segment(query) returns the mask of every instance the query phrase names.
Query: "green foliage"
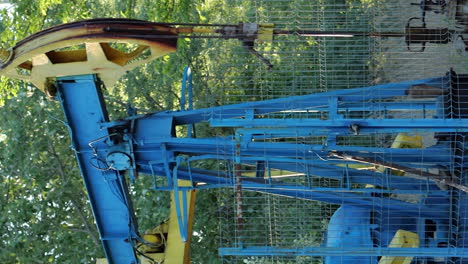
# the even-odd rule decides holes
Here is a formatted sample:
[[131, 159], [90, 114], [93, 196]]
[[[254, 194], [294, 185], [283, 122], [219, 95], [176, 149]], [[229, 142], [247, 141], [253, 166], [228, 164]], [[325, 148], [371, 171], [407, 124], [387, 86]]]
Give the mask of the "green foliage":
[[[46, 103], [40, 91], [33, 90], [20, 93], [14, 98], [7, 101], [0, 113], [0, 134], [2, 134], [0, 164], [0, 187], [1, 211], [0, 224], [1, 235], [0, 246], [7, 254], [0, 254], [0, 263], [27, 263], [48, 262], [50, 257], [55, 262], [67, 262], [72, 259], [86, 261], [101, 254], [98, 239], [90, 211], [85, 198], [86, 196], [79, 171], [75, 164], [73, 152], [63, 140], [68, 138], [68, 132], [65, 126], [60, 122], [51, 117], [55, 115], [61, 118], [61, 112], [57, 104]], [[88, 249], [79, 253], [78, 248]]]
[[[80, 174], [70, 146], [69, 137], [59, 105], [55, 102], [47, 101], [41, 93], [27, 83], [1, 77], [0, 84], [0, 199], [0, 263], [92, 263], [103, 254]], [[102, 17], [122, 17], [171, 22], [196, 22], [200, 20], [199, 13], [207, 11], [194, 8], [198, 1], [167, 1], [163, 5], [146, 0], [137, 1], [75, 0], [70, 1], [54, 0], [22, 0], [11, 2], [14, 6], [0, 11], [1, 28], [0, 43], [3, 48], [11, 47], [20, 40], [42, 29], [58, 24], [84, 19]], [[178, 105], [180, 80], [184, 65], [191, 64], [189, 54], [199, 53], [202, 47], [190, 46], [188, 42], [180, 42], [179, 48], [182, 52], [165, 57], [161, 61], [148, 64], [128, 74], [111, 92], [109, 110], [114, 118], [125, 115], [121, 102], [130, 100], [138, 108], [153, 110], [177, 109]], [[157, 225], [167, 217], [169, 202], [169, 194], [153, 192], [150, 177], [142, 177], [130, 188], [142, 232]], [[200, 234], [212, 235], [217, 232], [216, 223], [210, 215], [210, 224], [199, 226]], [[216, 258], [215, 244], [212, 237], [208, 242], [213, 251], [212, 258]], [[198, 251], [199, 260], [203, 255]], [[203, 194], [199, 199], [203, 201]]]
[[[68, 132], [58, 103], [46, 100], [43, 95], [26, 83], [1, 77], [0, 82], [0, 186], [0, 263], [91, 263], [103, 254], [80, 174], [70, 144]], [[199, 40], [181, 39], [178, 44], [178, 51], [130, 72], [114, 87], [107, 90], [106, 98], [111, 118], [116, 119], [126, 115], [123, 105], [129, 102], [141, 112], [150, 111], [175, 110], [179, 108], [181, 75], [185, 65], [192, 67], [196, 108], [219, 105], [248, 100], [261, 100], [318, 91], [314, 73], [319, 70], [317, 42], [313, 39], [295, 40], [293, 47], [280, 36], [274, 44], [263, 43], [257, 47], [280, 71], [266, 71], [266, 66], [242, 47], [239, 41]], [[38, 31], [57, 24], [98, 17], [119, 17], [168, 22], [234, 23], [242, 21], [268, 22], [282, 12], [291, 10], [291, 18], [276, 18], [285, 28], [301, 26], [296, 19], [301, 7], [316, 8], [317, 4], [310, 0], [274, 1], [267, 5], [260, 1], [172, 0], [155, 1], [151, 0], [14, 0], [10, 9], [0, 10], [0, 47], [10, 48], [18, 41]], [[218, 220], [220, 214], [227, 219], [234, 219], [235, 207], [225, 201], [235, 199], [231, 194], [211, 190], [197, 193], [196, 217], [192, 247], [192, 260], [193, 264], [222, 263], [216, 253], [221, 232], [234, 236], [231, 224], [231, 231], [219, 225]], [[130, 188], [141, 231], [154, 227], [167, 218], [169, 195], [152, 190], [152, 177], [142, 176]], [[205, 123], [196, 126], [198, 137], [232, 134], [231, 129], [209, 129]], [[330, 61], [350, 53], [346, 47], [329, 45], [322, 50]], [[314, 233], [296, 238], [297, 247], [320, 243]], [[245, 214], [266, 213], [267, 208], [260, 204], [253, 207]], [[243, 263], [269, 263], [267, 259], [252, 258]], [[349, 58], [349, 64], [362, 64], [357, 56]], [[207, 161], [203, 166], [214, 168], [221, 165]], [[278, 56], [288, 52], [298, 53], [297, 57]], [[298, 213], [291, 208], [280, 213], [292, 215]], [[295, 67], [297, 61], [309, 61], [301, 68]], [[343, 65], [335, 71], [345, 71], [348, 65]], [[347, 2], [358, 3], [369, 4], [365, 0]], [[290, 89], [277, 89], [277, 83]], [[327, 25], [331, 28], [346, 27], [341, 25]], [[323, 228], [322, 222], [316, 222], [317, 228]], [[296, 217], [307, 217], [304, 211]], [[302, 263], [310, 263], [310, 259], [304, 259]], [[245, 224], [261, 225], [252, 221]], [[345, 2], [336, 0], [326, 1], [321, 2]], [[343, 13], [348, 8], [343, 4]], [[359, 71], [367, 70], [363, 66]]]

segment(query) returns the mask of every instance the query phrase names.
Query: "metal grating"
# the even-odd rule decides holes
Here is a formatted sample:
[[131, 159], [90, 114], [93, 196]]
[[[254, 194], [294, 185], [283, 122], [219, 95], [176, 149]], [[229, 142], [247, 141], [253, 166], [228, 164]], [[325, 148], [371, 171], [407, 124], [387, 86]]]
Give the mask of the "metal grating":
[[[236, 185], [218, 192], [220, 231], [220, 248], [238, 249], [223, 255], [223, 263], [377, 263], [383, 253], [374, 252], [389, 248], [396, 229], [410, 230], [420, 236], [420, 248], [440, 248], [439, 256], [416, 256], [412, 263], [466, 263], [449, 249], [463, 248], [466, 217], [465, 193], [441, 183], [435, 187], [422, 179], [429, 174], [450, 176], [452, 181], [464, 184], [465, 133], [446, 132], [442, 133], [432, 130], [405, 131], [410, 138], [399, 139], [400, 127], [355, 135], [339, 135], [332, 141], [327, 133], [311, 133], [304, 127], [292, 125], [281, 128], [253, 130], [248, 124], [244, 127], [216, 128], [207, 135], [249, 137], [251, 142], [272, 144], [255, 155], [264, 158], [264, 162], [239, 162], [226, 158], [223, 143], [219, 146], [217, 168], [235, 181], [241, 179], [251, 179], [259, 174], [259, 167], [266, 167], [260, 178], [272, 181], [278, 180], [290, 186], [289, 197], [261, 188], [239, 191]], [[460, 1], [447, 1], [443, 11], [425, 11], [426, 28], [446, 28], [456, 31], [450, 40], [444, 35], [436, 36], [434, 42], [449, 42], [445, 44], [426, 43], [424, 52], [410, 52], [404, 37], [354, 37], [348, 38], [320, 37], [278, 36], [273, 43], [260, 44], [255, 48], [275, 65], [271, 70], [241, 47], [233, 48], [231, 41], [221, 43], [211, 39], [202, 45], [217, 46], [194, 59], [195, 76], [198, 68], [210, 72], [210, 76], [196, 76], [205, 86], [196, 93], [196, 108], [272, 99], [444, 76], [451, 69], [458, 73], [468, 73], [468, 55], [461, 37], [468, 33], [460, 17], [460, 11], [465, 4]], [[297, 30], [404, 33], [411, 17], [421, 17], [422, 8], [407, 1], [325, 0], [315, 1], [265, 0], [245, 1], [237, 0], [226, 3], [226, 10], [237, 10], [226, 14], [221, 22], [244, 21], [263, 23], [274, 23], [277, 28]], [[352, 102], [347, 105], [355, 110], [349, 111], [344, 107], [337, 113], [348, 119], [404, 120], [423, 119], [463, 119], [460, 104], [446, 77], [432, 81], [432, 85], [445, 91], [434, 90], [430, 96], [419, 93], [415, 87], [413, 93], [390, 98], [379, 98], [380, 94], [393, 89], [396, 93], [403, 93], [408, 87], [378, 87], [370, 91], [374, 97], [368, 98], [369, 90], [354, 94]], [[330, 221], [340, 206], [356, 207], [355, 194], [368, 197], [367, 211], [341, 209], [345, 218], [358, 230], [367, 228], [368, 241], [360, 246], [371, 249], [370, 257], [362, 259], [346, 256], [346, 252], [353, 249], [350, 239], [365, 240], [361, 235], [347, 237], [345, 243], [326, 244], [336, 236]], [[328, 110], [301, 109], [254, 115], [253, 119], [332, 120]], [[337, 156], [329, 156], [329, 149], [344, 152], [363, 153], [366, 162], [349, 161]], [[306, 194], [332, 192], [340, 202], [331, 203], [312, 201]], [[355, 172], [354, 180], [374, 172], [382, 176], [360, 181], [316, 176], [321, 175], [349, 175], [350, 169]], [[271, 153], [283, 151], [285, 143], [296, 148], [290, 150], [289, 161], [274, 161]], [[421, 181], [417, 184], [413, 181], [391, 187], [391, 183], [397, 176]], [[391, 149], [394, 144], [414, 146], [420, 141], [422, 145], [413, 151]], [[395, 211], [389, 204], [390, 200], [414, 207], [405, 211], [401, 208]], [[216, 57], [220, 62], [212, 66], [203, 64], [203, 57]], [[409, 25], [420, 28], [422, 21], [414, 18]], [[446, 208], [448, 216], [443, 218], [437, 211], [442, 207]], [[325, 106], [330, 103], [330, 97], [319, 98]], [[421, 45], [411, 44], [413, 50], [420, 49]], [[237, 159], [250, 154], [236, 153]], [[338, 249], [338, 253], [330, 251], [330, 247]], [[211, 92], [210, 87], [216, 87], [216, 93]], [[405, 168], [398, 171], [397, 163]]]

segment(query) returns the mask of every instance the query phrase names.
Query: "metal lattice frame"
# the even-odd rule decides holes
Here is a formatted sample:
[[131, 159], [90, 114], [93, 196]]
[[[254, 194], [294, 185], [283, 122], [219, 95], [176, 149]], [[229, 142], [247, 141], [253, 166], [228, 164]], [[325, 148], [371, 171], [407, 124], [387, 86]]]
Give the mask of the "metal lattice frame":
[[[445, 45], [428, 43], [423, 53], [409, 52], [404, 38], [305, 38], [290, 36], [276, 38], [273, 44], [267, 44], [259, 49], [276, 66], [269, 72], [259, 60], [244, 61], [233, 59], [220, 60], [220, 66], [226, 69], [230, 67], [245, 68], [245, 74], [237, 76], [212, 76], [205, 81], [222, 88], [225, 93], [216, 98], [224, 104], [268, 99], [369, 86], [378, 84], [442, 76], [451, 68], [460, 73], [465, 73], [468, 66], [462, 42], [458, 39]], [[324, 247], [328, 225], [331, 217], [339, 205], [290, 198], [269, 194], [244, 191], [240, 194], [234, 188], [219, 191], [220, 203], [221, 247], [250, 246], [265, 246], [292, 249], [308, 247]], [[360, 31], [379, 32], [403, 32], [409, 18], [421, 16], [422, 10], [406, 1], [264, 1], [253, 1], [256, 9], [246, 20], [257, 22], [271, 22], [279, 27], [291, 29]], [[253, 256], [256, 252], [243, 251], [237, 256], [224, 256], [225, 263], [322, 263], [322, 257], [304, 254], [292, 250], [286, 253], [264, 252], [258, 256]], [[332, 188], [340, 187], [343, 183], [334, 179], [308, 177], [308, 171], [317, 169], [321, 159], [311, 162], [308, 166], [298, 163], [290, 170], [271, 170], [271, 177], [292, 176], [286, 181], [299, 187], [309, 181], [313, 187]], [[436, 140], [433, 132], [420, 132], [412, 134], [421, 136], [424, 150], [444, 141], [438, 148], [447, 154], [438, 155], [425, 150], [411, 156], [423, 166], [430, 158], [450, 159], [450, 149], [463, 150], [463, 136], [455, 137], [440, 135]], [[376, 132], [371, 135], [345, 136], [338, 137], [336, 144], [344, 149], [354, 146], [389, 149], [398, 135], [397, 130]], [[426, 12], [427, 28], [456, 28], [456, 1], [448, 1], [444, 13]], [[326, 140], [324, 135], [313, 136], [290, 132], [273, 138], [266, 134], [267, 142], [285, 142], [299, 144], [323, 145]], [[377, 191], [378, 195], [392, 198], [411, 203], [418, 201], [427, 194], [416, 195], [411, 191], [390, 192], [382, 189]], [[425, 115], [431, 116], [435, 110], [427, 109], [423, 111], [410, 110], [386, 112], [392, 118], [420, 118]], [[373, 159], [391, 162], [396, 161], [394, 154], [376, 151], [370, 154]], [[374, 114], [364, 111], [357, 118], [372, 118], [378, 112], [388, 106], [389, 102], [382, 101], [375, 104], [378, 110]], [[244, 165], [240, 168], [244, 177], [255, 175], [258, 164]], [[388, 222], [392, 220], [384, 209], [374, 210], [375, 218]], [[459, 161], [449, 165], [452, 175], [459, 175], [464, 166]], [[454, 193], [450, 201], [458, 215], [463, 215], [464, 209], [457, 206], [459, 198]], [[297, 117], [328, 118], [326, 112], [319, 117], [314, 113], [293, 113]], [[198, 104], [205, 106], [214, 99], [198, 93]], [[441, 169], [435, 166], [423, 170], [429, 173], [440, 173]], [[226, 54], [245, 53], [241, 49], [233, 51], [226, 48]], [[222, 164], [220, 169], [227, 168], [225, 172], [232, 170], [232, 164]], [[360, 106], [365, 110], [373, 101], [361, 102]], [[417, 106], [422, 99], [415, 97], [410, 105]], [[449, 263], [455, 259], [439, 257], [439, 261]], [[351, 187], [364, 191], [366, 186], [357, 184]], [[373, 241], [377, 246], [384, 240], [376, 236]], [[453, 247], [461, 246], [459, 241], [451, 239]], [[446, 228], [456, 233], [452, 224], [446, 224]], [[235, 1], [232, 6], [240, 6], [243, 1]], [[343, 192], [343, 204], [347, 201], [346, 192]], [[393, 99], [390, 105], [399, 101]]]

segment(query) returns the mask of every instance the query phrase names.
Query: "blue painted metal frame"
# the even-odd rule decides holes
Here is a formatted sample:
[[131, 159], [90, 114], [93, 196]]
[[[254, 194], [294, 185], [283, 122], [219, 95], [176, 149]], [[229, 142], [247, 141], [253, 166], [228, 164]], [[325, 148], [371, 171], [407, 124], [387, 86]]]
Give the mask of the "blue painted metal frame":
[[[124, 177], [116, 171], [107, 169], [104, 162], [105, 158], [90, 151], [90, 143], [94, 142], [93, 147], [97, 149], [106, 146], [105, 141], [110, 140], [110, 135], [107, 129], [101, 129], [100, 123], [108, 119], [100, 87], [95, 76], [91, 75], [64, 77], [57, 79], [58, 98], [63, 107], [72, 140], [72, 142], [81, 171], [106, 256], [110, 263], [137, 263], [137, 258], [133, 250], [132, 237], [136, 230], [133, 213]], [[95, 168], [101, 166], [100, 170]]]
[[[148, 118], [155, 117], [170, 116], [174, 118], [176, 125], [193, 124], [213, 120], [242, 117], [246, 115], [246, 111], [253, 111], [257, 115], [289, 110], [306, 109], [310, 111], [328, 108], [328, 98], [333, 97], [338, 97], [340, 102], [347, 103], [361, 101], [380, 100], [393, 97], [406, 96], [406, 92], [411, 86], [424, 84], [439, 87], [444, 87], [448, 85], [449, 77], [444, 77], [432, 78], [428, 79], [387, 84], [354, 89], [340, 90], [322, 93], [299, 96], [295, 96], [270, 100], [255, 102], [250, 102], [232, 105], [193, 110], [194, 111], [161, 112], [153, 114]], [[415, 103], [401, 105], [402, 109], [411, 108]]]
[[[426, 169], [440, 166], [453, 167], [455, 155], [448, 141], [426, 149], [398, 149], [336, 145], [336, 135], [353, 135], [348, 126], [358, 124], [361, 133], [391, 133], [413, 131], [455, 132], [468, 131], [468, 122], [464, 119], [444, 118], [443, 104], [438, 100], [431, 100], [404, 102], [387, 102], [389, 98], [406, 96], [406, 92], [412, 85], [423, 84], [447, 88], [450, 76], [308, 95], [194, 110], [170, 111], [141, 116], [134, 116], [121, 120], [109, 121], [100, 88], [95, 75], [60, 77], [57, 82], [59, 93], [58, 97], [64, 109], [77, 158], [88, 193], [106, 254], [110, 263], [137, 263], [132, 241], [138, 238], [138, 232], [123, 172], [113, 170], [105, 161], [106, 157], [116, 147], [113, 138], [117, 127], [128, 127], [131, 151], [126, 154], [133, 159], [133, 166], [140, 173], [167, 178], [167, 186], [154, 186], [159, 190], [185, 190], [196, 187], [176, 187], [178, 179], [208, 183], [204, 188], [237, 186], [232, 170], [224, 173], [191, 167], [193, 161], [203, 159], [224, 161], [228, 166], [235, 164], [260, 165], [258, 170], [278, 169], [303, 173], [309, 180], [315, 177], [329, 178], [344, 183], [338, 188], [321, 188], [310, 185], [298, 186], [270, 177], [240, 177], [242, 189], [337, 204], [347, 203], [360, 208], [384, 210], [400, 216], [445, 219], [450, 211], [449, 193], [428, 180], [394, 176], [386, 172], [361, 171], [348, 167], [355, 162], [329, 158], [329, 151], [339, 151], [362, 157], [391, 156], [393, 163], [420, 169]], [[318, 255], [349, 254], [370, 256], [393, 255], [433, 256], [445, 252], [451, 256], [459, 256], [466, 253], [464, 249], [393, 249], [373, 248], [337, 249], [320, 247], [299, 249], [245, 248], [221, 249], [221, 254], [277, 255], [290, 254], [313, 256]], [[205, 138], [175, 138], [176, 125], [192, 125], [200, 122], [208, 122], [213, 126], [223, 126], [239, 128], [234, 135], [227, 137]], [[372, 118], [345, 118], [344, 114], [351, 112], [374, 111], [433, 111], [429, 117], [401, 119], [385, 118], [385, 115]], [[387, 188], [386, 192], [418, 193], [426, 197], [419, 203], [410, 203], [391, 198], [370, 195], [377, 190], [372, 188], [350, 189], [353, 183], [374, 185]], [[325, 144], [286, 143], [282, 142], [261, 142], [278, 136], [291, 137], [326, 136]], [[315, 119], [306, 115], [316, 112], [327, 112], [328, 120]], [[184, 203], [179, 203], [179, 216], [185, 209]], [[184, 84], [191, 76], [186, 68]], [[183, 238], [186, 231], [182, 226], [181, 233]], [[185, 105], [184, 95], [180, 104]]]
[[349, 134], [348, 126], [355, 124], [360, 125], [360, 133], [375, 133], [384, 129], [386, 133], [411, 132], [423, 131], [424, 132], [468, 132], [468, 124], [463, 119], [381, 119], [352, 119], [318, 120], [290, 119], [257, 119], [253, 120], [239, 119], [210, 119], [210, 126], [215, 127], [268, 127], [275, 123], [279, 127], [289, 127], [293, 126], [308, 129], [326, 129], [332, 132], [340, 132], [345, 134]]
[[[260, 181], [253, 178], [242, 178], [242, 185], [243, 189], [264, 193], [277, 194], [287, 197], [326, 202], [336, 204], [342, 204], [344, 197], [350, 204], [367, 208], [371, 208], [387, 210], [394, 210], [407, 215], [421, 216], [435, 218], [442, 218], [446, 216], [446, 211], [449, 209], [447, 204], [434, 204], [429, 207], [419, 204], [415, 204], [393, 199], [370, 196], [366, 194], [358, 194], [350, 192], [345, 193], [337, 192], [337, 189], [331, 189], [323, 190], [284, 184], [280, 182], [273, 184], [269, 184], [266, 180]], [[178, 168], [178, 178], [186, 180], [192, 179], [197, 182], [202, 182], [210, 184], [217, 184], [223, 187], [235, 187], [235, 181], [232, 176], [223, 174], [215, 171], [210, 171], [192, 168], [190, 174], [188, 168]], [[146, 174], [156, 173], [162, 175], [165, 169], [161, 168], [151, 170], [146, 163], [138, 164], [140, 172]]]

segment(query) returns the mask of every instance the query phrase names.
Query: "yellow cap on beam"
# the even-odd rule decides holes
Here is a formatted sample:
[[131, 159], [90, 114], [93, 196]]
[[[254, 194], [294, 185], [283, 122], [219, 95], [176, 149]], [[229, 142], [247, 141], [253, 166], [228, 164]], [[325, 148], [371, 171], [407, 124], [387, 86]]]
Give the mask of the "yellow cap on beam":
[[10, 51], [0, 48], [0, 64], [3, 64], [7, 62], [10, 57], [11, 53]]

